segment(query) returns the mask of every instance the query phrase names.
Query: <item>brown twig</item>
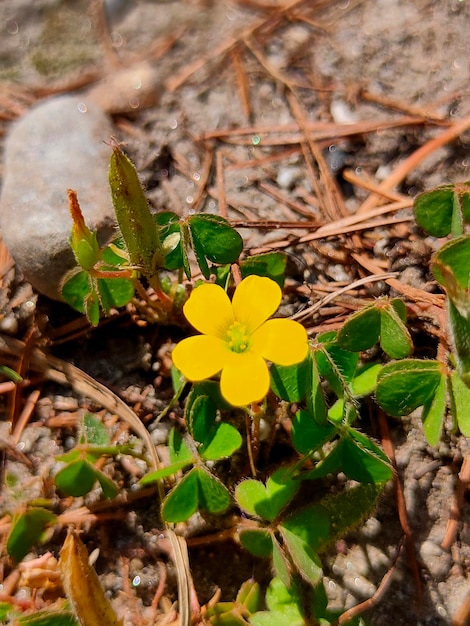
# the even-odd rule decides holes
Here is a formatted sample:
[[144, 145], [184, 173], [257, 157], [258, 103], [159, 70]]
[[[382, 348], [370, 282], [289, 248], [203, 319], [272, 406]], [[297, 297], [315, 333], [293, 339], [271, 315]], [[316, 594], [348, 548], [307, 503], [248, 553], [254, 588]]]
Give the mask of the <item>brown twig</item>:
[[225, 193], [224, 176], [223, 160], [223, 156], [221, 152], [217, 150], [216, 159], [216, 167], [217, 189], [218, 195], [219, 213], [221, 217], [227, 218], [227, 205]]
[[468, 626], [470, 622], [470, 592], [465, 598], [462, 604], [452, 620], [452, 626]]
[[204, 141], [214, 139], [242, 145], [251, 145], [253, 135], [259, 135], [262, 139], [262, 145], [269, 146], [300, 144], [304, 138], [305, 129], [314, 141], [328, 140], [332, 141], [356, 135], [362, 135], [377, 132], [382, 130], [415, 125], [422, 125], [426, 122], [421, 118], [403, 116], [399, 119], [389, 120], [366, 120], [349, 123], [323, 122], [307, 120], [304, 131], [300, 132], [302, 130], [297, 122], [292, 122], [278, 125], [274, 124], [269, 126], [261, 124], [238, 128], [215, 129], [204, 133], [197, 138]]
[[416, 603], [417, 611], [420, 612], [423, 604], [423, 586], [414, 543], [412, 530], [409, 524], [402, 482], [398, 474], [394, 447], [391, 438], [387, 420], [385, 413], [379, 408], [378, 413], [379, 428], [381, 433], [382, 446], [391, 463], [394, 470], [394, 487], [397, 505], [398, 515], [401, 527], [405, 536], [405, 543], [407, 551], [409, 564], [413, 577], [416, 595]]
[[464, 501], [466, 491], [470, 484], [470, 456], [466, 456], [463, 461], [461, 469], [458, 476], [458, 481], [456, 486], [455, 493], [450, 510], [450, 516], [447, 524], [445, 536], [440, 546], [445, 550], [450, 550], [450, 549], [454, 542], [458, 531], [459, 522], [461, 515], [462, 506]]
[[248, 79], [244, 68], [239, 46], [235, 46], [231, 52], [231, 59], [234, 69], [243, 112], [246, 119], [249, 122], [252, 118], [252, 110], [250, 101]]
[[338, 619], [338, 625], [346, 624], [355, 617], [376, 606], [383, 597], [389, 588], [396, 570], [398, 560], [403, 550], [403, 544], [402, 544], [397, 554], [395, 561], [382, 579], [377, 589], [372, 597], [361, 603], [352, 607], [340, 615]]
[[40, 390], [33, 390], [28, 397], [25, 404], [16, 421], [12, 433], [12, 438], [16, 446], [17, 445], [25, 428], [28, 423], [40, 397]]

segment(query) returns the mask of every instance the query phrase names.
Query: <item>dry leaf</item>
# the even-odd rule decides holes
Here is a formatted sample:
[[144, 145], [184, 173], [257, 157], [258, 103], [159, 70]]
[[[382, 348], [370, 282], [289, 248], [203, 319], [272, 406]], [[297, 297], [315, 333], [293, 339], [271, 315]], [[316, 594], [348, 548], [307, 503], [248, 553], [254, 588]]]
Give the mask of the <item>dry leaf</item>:
[[73, 610], [81, 626], [122, 626], [122, 622], [117, 617], [109, 601], [105, 595], [95, 571], [89, 564], [87, 551], [77, 532], [70, 528], [67, 537], [61, 550], [59, 562], [62, 578], [62, 583]]

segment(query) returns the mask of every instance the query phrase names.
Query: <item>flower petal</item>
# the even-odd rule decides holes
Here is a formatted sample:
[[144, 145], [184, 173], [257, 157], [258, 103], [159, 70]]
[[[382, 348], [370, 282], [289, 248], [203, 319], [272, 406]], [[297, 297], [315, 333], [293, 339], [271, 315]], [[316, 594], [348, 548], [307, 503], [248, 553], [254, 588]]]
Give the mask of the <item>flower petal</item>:
[[204, 334], [211, 335], [224, 339], [227, 330], [234, 320], [231, 302], [223, 288], [215, 284], [205, 283], [195, 288], [188, 299], [183, 308], [184, 313], [189, 322], [200, 332]]
[[241, 281], [235, 291], [232, 302], [235, 319], [245, 325], [250, 333], [253, 332], [275, 312], [279, 306], [282, 298], [282, 291], [278, 284], [274, 281], [266, 277], [262, 277], [254, 275], [251, 275]]
[[303, 361], [307, 355], [308, 351], [308, 338], [305, 328], [300, 324], [292, 320], [275, 318], [267, 321], [252, 335], [251, 342], [251, 350], [257, 353], [267, 360], [282, 365], [291, 365]]
[[199, 381], [210, 377], [221, 371], [231, 354], [226, 345], [223, 341], [215, 337], [206, 335], [197, 335], [183, 340], [177, 344], [172, 353], [173, 362], [176, 368], [181, 371], [186, 378], [191, 381]]
[[263, 399], [269, 391], [270, 381], [269, 370], [264, 360], [258, 355], [251, 352], [244, 353], [232, 353], [228, 362], [223, 368], [221, 376], [221, 392], [223, 397], [231, 404], [235, 406], [245, 406]]

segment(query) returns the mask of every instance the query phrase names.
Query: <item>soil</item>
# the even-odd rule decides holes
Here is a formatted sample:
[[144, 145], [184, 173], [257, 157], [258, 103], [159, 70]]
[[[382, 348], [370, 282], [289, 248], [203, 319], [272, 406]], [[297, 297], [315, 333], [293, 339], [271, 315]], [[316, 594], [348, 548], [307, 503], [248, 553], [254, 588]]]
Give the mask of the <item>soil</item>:
[[[232, 220], [244, 238], [246, 255], [261, 250], [283, 249], [289, 257], [283, 315], [306, 311], [304, 322], [312, 336], [322, 330], [337, 328], [349, 313], [382, 294], [399, 295], [407, 302], [416, 356], [436, 358], [438, 340], [442, 338], [442, 299], [429, 271], [429, 257], [439, 244], [415, 227], [411, 212], [412, 198], [420, 191], [445, 183], [470, 179], [469, 133], [464, 131], [413, 162], [409, 156], [470, 114], [468, 44], [470, 1], [345, 0], [233, 0], [106, 2], [113, 16], [106, 29], [99, 3], [5, 0], [0, 5], [1, 138], [11, 122], [39, 99], [63, 91], [88, 88], [96, 80], [146, 59], [157, 66], [161, 76], [154, 89], [158, 102], [144, 109], [131, 93], [114, 119], [117, 136], [137, 165], [152, 205], [185, 214], [194, 211], [216, 212]], [[396, 458], [398, 481], [386, 489], [372, 517], [324, 556], [325, 583], [331, 606], [345, 610], [364, 602], [362, 617], [371, 626], [469, 624], [470, 502], [465, 497], [460, 500], [458, 533], [449, 549], [441, 549], [459, 484], [458, 476], [469, 442], [456, 432], [447, 432], [436, 449], [425, 443], [419, 415], [388, 422]], [[118, 394], [144, 420], [163, 455], [170, 421], [154, 422], [171, 398], [167, 353], [182, 332], [176, 328], [149, 325], [134, 308], [92, 331], [63, 305], [35, 295], [15, 268], [9, 268], [5, 250], [0, 296], [2, 333], [31, 343], [31, 328], [40, 328], [34, 340], [54, 355], [76, 365]], [[9, 482], [2, 491], [0, 528], [23, 501], [52, 494], [50, 477], [56, 469], [55, 456], [75, 445], [78, 419], [84, 409], [97, 411], [118, 439], [139, 442], [102, 409], [67, 386], [34, 380], [12, 407], [12, 394], [2, 394], [2, 434], [6, 448], [6, 477], [16, 477], [22, 491]], [[157, 494], [99, 511], [117, 517], [112, 523], [85, 524], [88, 553], [99, 547], [97, 571], [125, 625], [153, 623], [152, 599], [166, 568], [168, 577], [162, 606], [175, 599], [175, 574], [162, 533]], [[191, 568], [200, 605], [207, 603], [219, 588], [223, 600], [233, 599], [241, 583], [252, 576], [264, 584], [270, 578], [265, 566], [229, 542], [216, 540], [219, 522], [195, 516], [187, 528]], [[11, 444], [8, 421], [35, 388], [41, 391], [18, 445]], [[401, 288], [382, 276], [316, 308], [325, 295], [366, 276], [397, 271]], [[124, 462], [109, 469], [131, 494], [144, 470], [138, 462]], [[364, 411], [363, 430], [380, 440], [375, 407]], [[400, 518], [396, 484], [402, 485], [411, 539], [405, 550], [406, 525]], [[64, 535], [59, 531], [31, 557], [50, 550], [56, 557]], [[26, 605], [35, 594], [26, 584], [10, 592]], [[402, 200], [404, 208], [378, 216], [369, 211]], [[367, 219], [354, 230], [346, 230], [345, 218], [363, 213]], [[93, 492], [84, 502], [95, 507], [101, 494]], [[5, 591], [11, 566], [4, 557]], [[392, 177], [404, 163], [408, 165], [402, 176]], [[333, 229], [316, 237], [319, 226]]]

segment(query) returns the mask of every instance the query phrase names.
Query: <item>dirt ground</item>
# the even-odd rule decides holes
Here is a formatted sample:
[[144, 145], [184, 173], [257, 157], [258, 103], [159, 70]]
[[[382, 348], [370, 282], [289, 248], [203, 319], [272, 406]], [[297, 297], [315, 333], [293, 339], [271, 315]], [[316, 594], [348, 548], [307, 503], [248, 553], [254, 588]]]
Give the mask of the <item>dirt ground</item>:
[[[386, 292], [402, 296], [409, 306], [411, 328], [418, 356], [434, 357], [440, 322], [409, 286], [431, 295], [439, 293], [428, 269], [429, 256], [439, 243], [425, 237], [412, 222], [412, 198], [420, 191], [448, 182], [470, 179], [469, 133], [464, 130], [447, 142], [436, 139], [470, 114], [468, 44], [470, 0], [252, 0], [141, 0], [105, 3], [111, 13], [107, 28], [98, 2], [6, 0], [0, 1], [0, 141], [12, 121], [40, 99], [64, 91], [87, 88], [147, 59], [159, 73], [149, 92], [155, 101], [148, 108], [133, 84], [116, 88], [123, 97], [113, 117], [117, 135], [136, 163], [153, 206], [183, 213], [202, 210], [227, 216], [240, 229], [247, 253], [280, 248], [289, 254], [286, 315], [307, 309], [304, 321], [310, 333], [336, 328], [350, 311]], [[346, 609], [373, 598], [362, 617], [372, 626], [469, 624], [470, 504], [467, 496], [462, 499], [457, 537], [448, 550], [441, 549], [468, 442], [456, 433], [446, 434], [436, 450], [424, 441], [419, 416], [389, 422], [418, 569], [414, 576], [411, 553], [403, 549], [404, 530], [399, 518], [396, 490], [390, 484], [372, 517], [324, 558], [326, 585], [332, 606]], [[155, 443], [165, 443], [166, 429], [151, 422], [171, 397], [164, 352], [175, 330], [138, 325], [125, 315], [90, 333], [65, 306], [35, 295], [13, 267], [1, 274], [2, 333], [24, 340], [34, 319], [50, 352], [78, 366], [116, 392], [148, 423]], [[150, 624], [152, 599], [161, 576], [158, 563], [169, 559], [159, 539], [157, 498], [136, 501], [114, 525], [111, 539], [104, 523], [90, 531], [88, 550], [100, 547], [98, 570], [126, 624]], [[24, 431], [17, 454], [10, 450], [6, 467], [28, 487], [28, 498], [41, 495], [55, 464], [53, 456], [74, 445], [77, 415], [86, 402], [69, 387], [43, 383], [29, 425]], [[266, 581], [266, 567], [228, 543], [189, 541], [191, 568], [201, 605], [220, 588], [223, 599], [231, 600], [240, 584], [251, 576]], [[364, 276], [398, 271], [402, 291], [378, 279], [308, 313], [324, 296]], [[19, 493], [5, 488], [0, 503], [0, 516], [20, 503]], [[380, 436], [372, 408], [361, 427], [379, 440]], [[207, 521], [195, 519], [189, 535], [201, 534]], [[9, 417], [9, 395], [2, 395], [2, 420]], [[25, 464], [20, 452], [35, 460], [32, 468]], [[385, 210], [389, 203], [401, 203], [398, 210]], [[7, 440], [8, 426], [4, 420], [1, 434]], [[164, 145], [171, 157], [159, 158]], [[175, 577], [169, 564], [169, 588]], [[359, 216], [353, 228], [349, 216]]]

